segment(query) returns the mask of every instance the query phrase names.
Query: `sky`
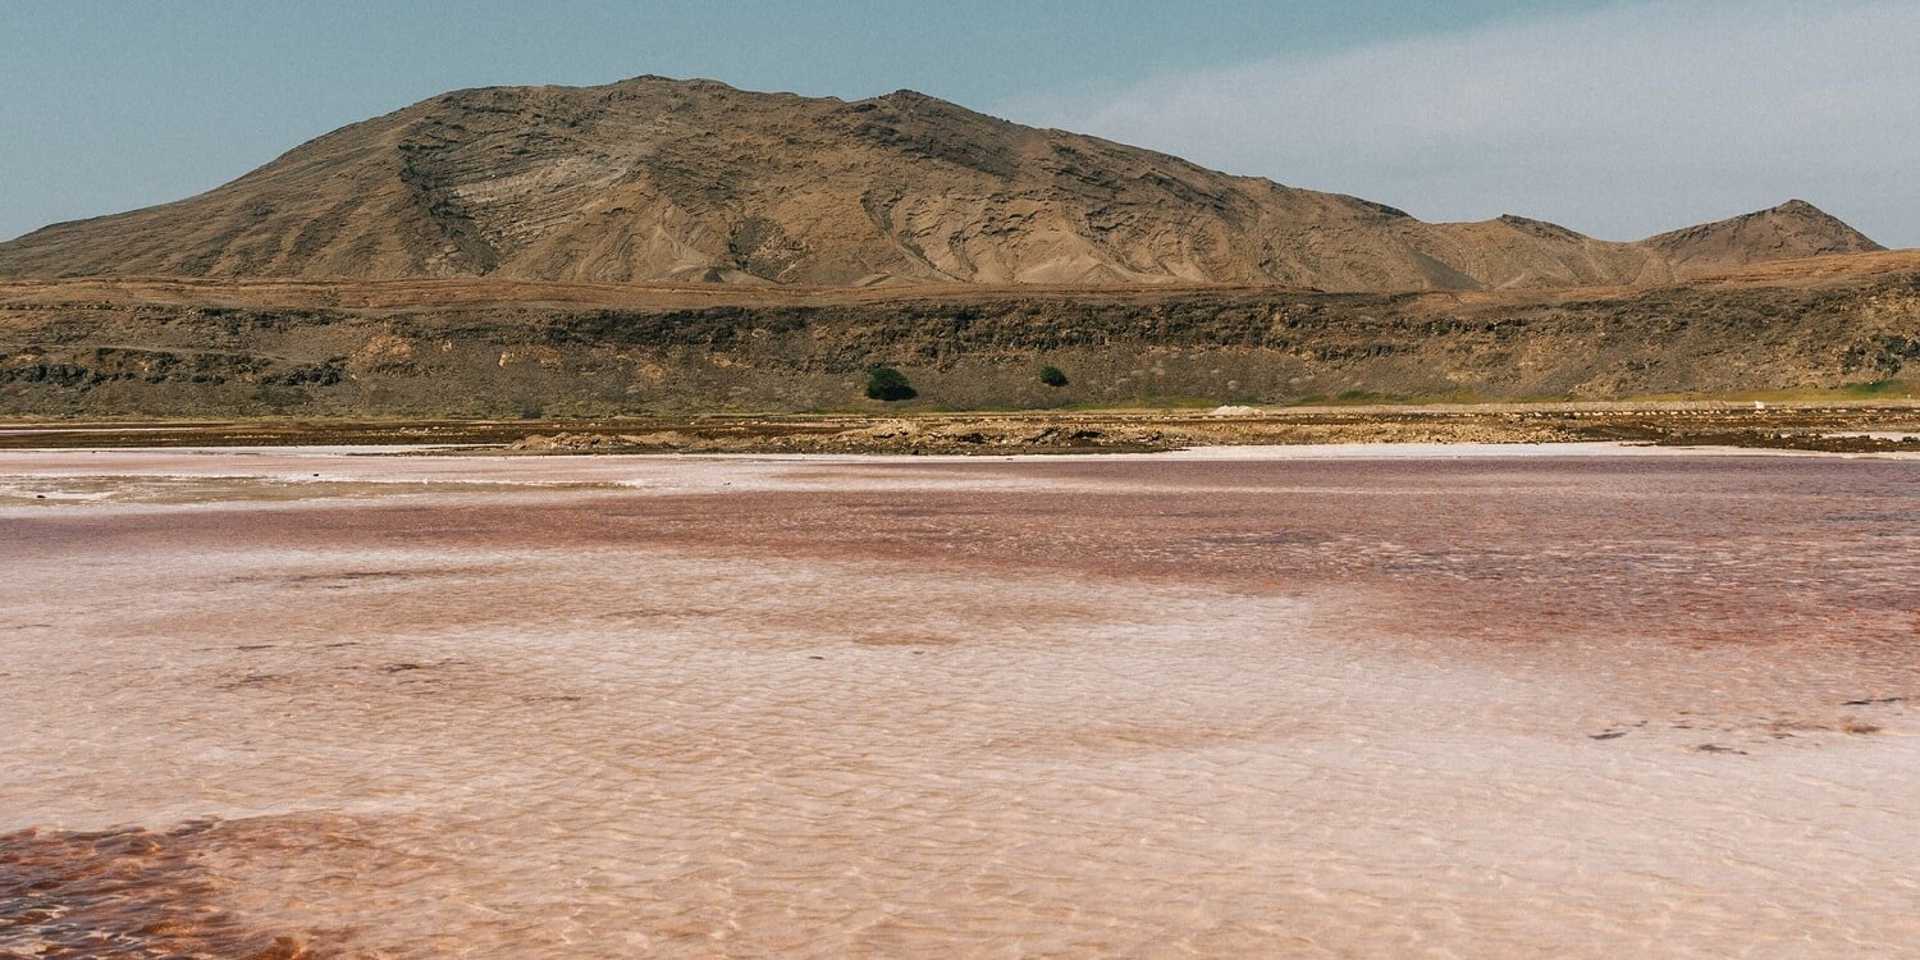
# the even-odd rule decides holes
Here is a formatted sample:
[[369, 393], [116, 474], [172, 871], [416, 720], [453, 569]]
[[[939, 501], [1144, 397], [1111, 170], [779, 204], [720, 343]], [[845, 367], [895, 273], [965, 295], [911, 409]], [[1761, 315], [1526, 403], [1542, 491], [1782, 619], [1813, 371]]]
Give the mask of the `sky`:
[[1618, 240], [1806, 198], [1890, 246], [1920, 246], [1920, 0], [1395, 0], [1258, 0], [1181, 4], [1142, 0], [937, 3], [616, 2], [611, 0], [365, 2], [0, 0], [0, 238], [56, 222], [177, 199], [214, 187], [325, 131], [455, 88], [497, 84], [597, 84], [646, 73], [719, 79], [741, 87], [856, 99], [907, 87], [1022, 122], [1078, 130], [1181, 155], [1210, 167], [1383, 201], [1430, 220], [1474, 220], [1515, 212]]

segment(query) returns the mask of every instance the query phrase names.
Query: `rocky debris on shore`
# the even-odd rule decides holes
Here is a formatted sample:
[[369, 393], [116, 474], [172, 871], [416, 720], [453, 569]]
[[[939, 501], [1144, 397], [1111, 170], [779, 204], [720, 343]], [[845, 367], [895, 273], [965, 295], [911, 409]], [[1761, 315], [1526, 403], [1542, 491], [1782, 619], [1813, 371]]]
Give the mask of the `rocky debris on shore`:
[[1378, 442], [1441, 443], [1538, 443], [1579, 439], [1578, 435], [1560, 426], [1518, 419], [1403, 422], [1361, 419], [1332, 423], [1314, 423], [1260, 418], [1221, 420], [1201, 417], [1048, 417], [900, 417], [811, 425], [793, 422], [729, 423], [644, 433], [581, 432], [535, 433], [510, 443], [506, 449], [519, 453], [816, 453], [977, 454], [1162, 451], [1196, 446]]
[[1166, 450], [1183, 444], [1162, 431], [1142, 428], [1111, 429], [1065, 424], [1015, 424], [965, 421], [928, 423], [901, 418], [830, 432], [794, 433], [746, 433], [698, 435], [680, 431], [664, 431], [641, 434], [612, 434], [571, 432], [529, 435], [507, 446], [510, 451], [528, 453], [679, 452], [963, 453], [1093, 450]]
[[536, 434], [525, 437], [510, 444], [508, 449], [518, 452], [601, 452], [633, 446], [625, 436], [565, 432], [550, 435]]
[[508, 449], [517, 452], [548, 452], [565, 453], [630, 451], [636, 448], [673, 450], [686, 447], [694, 443], [696, 439], [678, 431], [660, 431], [642, 434], [613, 434], [578, 432], [562, 432], [554, 434], [532, 434], [508, 444]]
[[1864, 454], [1920, 454], [1920, 409], [1908, 404], [1768, 406], [1764, 411], [1726, 404], [1678, 403], [1671, 405], [1561, 406], [1507, 404], [1412, 407], [1385, 405], [1259, 409], [1253, 414], [1224, 414], [1219, 409], [869, 414], [629, 416], [539, 420], [357, 420], [322, 418], [203, 422], [69, 421], [24, 424], [0, 433], [0, 449], [294, 445], [408, 445], [416, 455], [485, 449], [527, 454], [644, 453], [775, 453], [978, 454], [1151, 451], [1203, 446], [1371, 443], [1532, 443], [1604, 441], [1671, 446], [1724, 446]]
[[1730, 431], [1710, 433], [1671, 432], [1656, 441], [1662, 446], [1718, 446], [1850, 453], [1920, 452], [1920, 436], [1880, 437], [1862, 434], [1826, 433], [1817, 432]]

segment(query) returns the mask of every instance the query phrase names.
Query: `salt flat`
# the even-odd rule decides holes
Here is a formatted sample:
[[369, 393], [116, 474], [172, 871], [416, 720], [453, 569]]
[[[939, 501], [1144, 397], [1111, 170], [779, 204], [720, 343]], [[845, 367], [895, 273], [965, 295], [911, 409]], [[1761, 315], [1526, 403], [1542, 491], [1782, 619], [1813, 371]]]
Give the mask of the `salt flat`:
[[1570, 446], [1251, 449], [1143, 456], [985, 459], [369, 456], [354, 448], [0, 452], [0, 832], [0, 956], [822, 956], [1920, 956], [1920, 830], [1920, 461]]

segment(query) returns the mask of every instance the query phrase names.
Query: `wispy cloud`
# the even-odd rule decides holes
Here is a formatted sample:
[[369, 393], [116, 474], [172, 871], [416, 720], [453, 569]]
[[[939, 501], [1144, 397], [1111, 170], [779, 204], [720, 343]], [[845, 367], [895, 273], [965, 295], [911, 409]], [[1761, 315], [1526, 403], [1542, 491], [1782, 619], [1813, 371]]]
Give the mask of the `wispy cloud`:
[[1288, 57], [1157, 78], [1105, 95], [1036, 98], [1000, 104], [997, 111], [1016, 120], [1073, 129], [1176, 153], [1209, 166], [1388, 202], [1430, 219], [1479, 219], [1510, 211], [1550, 219], [1608, 238], [1625, 239], [1804, 197], [1892, 246], [1920, 244], [1920, 1], [1834, 0], [1823, 2], [1693, 0], [1624, 5], [1585, 15], [1526, 20], [1307, 57]]

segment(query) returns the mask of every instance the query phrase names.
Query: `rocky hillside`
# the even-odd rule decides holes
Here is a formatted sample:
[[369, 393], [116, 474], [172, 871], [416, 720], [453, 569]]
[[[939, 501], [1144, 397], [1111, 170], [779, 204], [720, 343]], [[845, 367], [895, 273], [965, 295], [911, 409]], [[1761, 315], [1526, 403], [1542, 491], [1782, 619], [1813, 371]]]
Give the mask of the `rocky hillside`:
[[[0, 415], [332, 415], [585, 416], [654, 412], [985, 409], [1281, 402], [1359, 394], [1472, 400], [1547, 397], [1602, 399], [1660, 394], [1829, 389], [1851, 385], [1906, 395], [1920, 379], [1920, 254], [1889, 253], [1796, 261], [1711, 280], [1650, 288], [1506, 293], [1338, 294], [1255, 288], [1072, 290], [1033, 288], [944, 292], [851, 290], [792, 295], [780, 288], [632, 288], [453, 280], [342, 284], [84, 280], [0, 284]], [[892, 405], [864, 397], [866, 369], [879, 362], [899, 368], [919, 395]], [[1043, 383], [1038, 372], [1049, 364], [1066, 372], [1065, 385]]]
[[1795, 199], [1775, 208], [1662, 234], [1642, 242], [1642, 246], [1658, 252], [1680, 276], [1706, 276], [1751, 263], [1877, 250], [1878, 246], [1860, 233], [1805, 201]]
[[453, 92], [322, 136], [231, 183], [187, 200], [97, 219], [57, 224], [0, 246], [0, 278], [123, 276], [352, 279], [477, 277], [605, 283], [673, 282], [855, 286], [897, 283], [1118, 285], [1174, 283], [1288, 285], [1334, 291], [1463, 290], [1664, 283], [1770, 259], [1879, 249], [1867, 238], [1803, 202], [1632, 243], [1602, 242], [1552, 224], [1512, 216], [1468, 224], [1428, 224], [1382, 204], [1215, 172], [1166, 155], [1062, 131], [1028, 128], [908, 91], [856, 102], [741, 91], [716, 82], [643, 77], [599, 87], [501, 87]]

